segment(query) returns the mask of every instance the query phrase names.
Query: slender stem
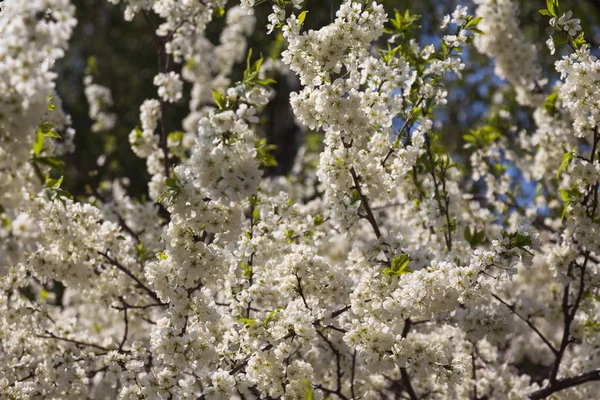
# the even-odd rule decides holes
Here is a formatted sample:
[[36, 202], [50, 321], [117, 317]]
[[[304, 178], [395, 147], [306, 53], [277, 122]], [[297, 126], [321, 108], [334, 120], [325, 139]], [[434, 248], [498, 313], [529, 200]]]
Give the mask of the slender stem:
[[543, 399], [557, 392], [576, 386], [583, 384], [587, 382], [596, 381], [600, 380], [600, 370], [597, 370], [585, 373], [576, 376], [558, 380], [551, 386], [546, 387], [538, 390], [529, 395], [530, 399], [535, 400]]
[[[411, 400], [418, 400], [419, 398], [414, 389], [411, 383], [410, 375], [408, 373], [406, 367], [401, 367], [400, 369], [402, 381], [405, 389]], [[406, 338], [410, 330], [413, 322], [409, 319], [404, 320], [404, 325], [402, 333], [402, 338]]]
[[[159, 143], [160, 147], [163, 151], [163, 164], [165, 177], [170, 177], [170, 172], [169, 151], [167, 141], [167, 130], [166, 123], [167, 105], [164, 100], [161, 98], [159, 99], [161, 111], [160, 126], [161, 130]], [[166, 50], [165, 49], [165, 45], [166, 41], [162, 40], [156, 33], [156, 29], [147, 11], [143, 10], [143, 14], [156, 47], [158, 59], [158, 69], [159, 73], [167, 73], [168, 61], [165, 57]]]
[[360, 182], [360, 178], [353, 167], [350, 168], [350, 173], [352, 177], [354, 183], [354, 187], [357, 191], [361, 200], [361, 202], [366, 212], [366, 217], [373, 229], [378, 239], [382, 239], [382, 235], [379, 228], [376, 220], [367, 198], [363, 193], [361, 189]]
[[[62, 341], [74, 344], [78, 346], [89, 347], [104, 351], [105, 352], [109, 352], [113, 350], [113, 349], [108, 348], [98, 345], [77, 340], [65, 338], [57, 336], [50, 331], [46, 331], [46, 335], [37, 335], [37, 337]], [[122, 351], [121, 349], [118, 350]]]
[[[128, 312], [128, 308], [126, 307], [125, 306], [123, 310], [124, 314], [124, 334], [122, 339], [119, 345], [119, 351], [121, 351], [126, 342], [128, 335], [129, 325]], [[125, 305], [124, 301], [123, 304]]]
[[99, 255], [103, 256], [108, 262], [123, 272], [137, 283], [138, 286], [145, 291], [158, 303], [164, 304], [160, 300], [157, 294], [149, 288], [138, 278], [130, 271], [126, 268], [119, 262], [115, 259], [114, 259], [109, 256], [108, 251], [104, 253], [99, 252]]
[[539, 330], [529, 319], [524, 317], [518, 313], [515, 306], [508, 303], [492, 292], [492, 296], [498, 301], [507, 307], [514, 314], [528, 325], [540, 338], [548, 347], [556, 356], [559, 352], [546, 337]]
[[425, 140], [426, 150], [430, 163], [431, 170], [430, 171], [434, 185], [435, 197], [439, 207], [441, 211], [445, 216], [446, 224], [446, 228], [447, 232], [444, 232], [444, 237], [447, 247], [448, 251], [452, 251], [452, 240], [451, 233], [452, 231], [451, 226], [452, 226], [448, 208], [449, 204], [449, 197], [445, 189], [445, 179], [446, 178], [442, 179], [443, 184], [444, 196], [444, 204], [442, 204], [442, 198], [440, 194], [439, 188], [439, 184], [435, 170], [435, 166], [433, 156], [431, 149], [430, 142], [427, 134], [425, 134]]
[[476, 346], [474, 342], [472, 342], [471, 363], [472, 369], [473, 391], [473, 400], [478, 400], [477, 384], [476, 353]]
[[389, 158], [393, 153], [394, 150], [398, 145], [400, 141], [402, 134], [404, 130], [408, 125], [412, 119], [413, 114], [411, 113], [405, 121], [403, 125], [398, 132], [398, 133], [388, 152], [384, 158], [381, 163], [381, 166], [384, 167], [386, 163]]
[[357, 353], [356, 349], [355, 349], [352, 356], [351, 378], [350, 386], [351, 390], [351, 396], [353, 400], [356, 399], [355, 388], [355, 379], [356, 361], [356, 357]]

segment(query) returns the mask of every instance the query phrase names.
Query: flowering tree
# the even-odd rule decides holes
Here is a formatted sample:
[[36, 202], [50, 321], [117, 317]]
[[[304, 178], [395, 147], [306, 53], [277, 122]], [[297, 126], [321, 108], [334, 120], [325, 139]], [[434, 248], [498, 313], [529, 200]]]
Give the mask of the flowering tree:
[[[91, 196], [76, 199], [65, 189], [61, 171], [73, 148], [74, 131], [55, 88], [54, 61], [63, 57], [76, 22], [71, 0], [6, 0], [0, 7], [0, 286], [0, 394], [6, 399], [181, 399], [281, 398], [290, 399], [596, 399], [600, 377], [600, 269], [598, 186], [600, 175], [600, 63], [591, 53], [578, 20], [552, 0], [540, 12], [550, 25], [549, 52], [565, 54], [554, 63], [561, 80], [550, 84], [537, 63], [535, 47], [519, 29], [518, 8], [509, 0], [475, 0], [474, 16], [462, 5], [442, 20], [441, 39], [425, 46], [412, 39], [420, 18], [407, 11], [387, 11], [374, 1], [345, 0], [333, 8], [330, 23], [315, 29], [304, 28], [312, 16], [302, 0], [243, 0], [226, 8], [226, 0], [125, 0], [125, 19], [146, 18], [157, 48], [159, 72], [153, 79], [157, 94], [140, 105], [140, 125], [130, 132], [129, 146], [146, 164], [150, 179], [147, 198], [131, 198], [124, 178], [90, 187]], [[457, 157], [442, 144], [437, 117], [447, 102], [447, 83], [464, 73], [463, 49], [479, 52], [495, 60], [495, 73], [514, 91], [521, 111], [533, 117], [534, 129], [521, 130], [500, 92], [481, 125], [462, 133], [466, 157]], [[266, 177], [264, 170], [276, 162], [264, 136], [264, 110], [276, 95], [277, 80], [289, 75], [298, 77], [301, 88], [289, 96], [290, 106], [307, 139], [287, 177]], [[97, 83], [90, 64], [84, 82], [93, 135], [109, 131], [118, 125], [110, 89]], [[256, 28], [254, 9], [272, 8], [265, 31], [278, 38], [270, 58], [254, 55], [246, 43]], [[165, 116], [170, 106], [190, 100], [182, 131], [170, 131]], [[223, 27], [216, 45], [204, 32], [213, 19]], [[234, 78], [234, 66], [246, 65], [242, 77]]]

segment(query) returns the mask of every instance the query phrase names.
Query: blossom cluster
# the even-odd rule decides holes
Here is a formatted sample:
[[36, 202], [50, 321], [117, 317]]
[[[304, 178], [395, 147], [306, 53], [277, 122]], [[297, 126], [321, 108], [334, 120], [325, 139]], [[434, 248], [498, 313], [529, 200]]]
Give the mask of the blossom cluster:
[[[509, 0], [477, 0], [474, 16], [462, 5], [443, 18], [439, 40], [423, 45], [410, 35], [419, 29], [418, 17], [407, 12], [389, 13], [376, 1], [343, 0], [326, 24], [308, 30], [309, 4], [301, 0], [272, 1], [264, 32], [279, 35], [282, 49], [266, 61], [247, 49], [256, 27], [255, 7], [269, 7], [262, 1], [244, 0], [225, 9], [225, 0], [124, 0], [126, 20], [155, 13], [162, 23], [150, 31], [157, 46], [159, 73], [147, 83], [157, 92], [139, 105], [139, 124], [128, 137], [134, 155], [147, 161], [148, 197], [132, 198], [125, 178], [105, 180], [87, 196], [71, 197], [60, 174], [74, 134], [55, 90], [54, 60], [63, 56], [76, 21], [69, 0], [11, 0], [0, 6], [0, 257], [0, 398], [121, 399], [378, 399], [382, 398], [483, 399], [595, 398], [600, 367], [600, 273], [599, 208], [600, 154], [598, 63], [571, 12], [560, 13], [555, 0], [541, 12], [567, 41], [570, 51], [554, 64], [560, 80], [550, 89], [518, 24], [516, 4]], [[521, 112], [531, 116], [532, 125], [525, 130], [515, 122], [508, 91], [497, 92], [484, 120], [463, 135], [465, 152], [458, 155], [447, 148], [439, 134], [440, 114], [448, 101], [448, 81], [467, 74], [462, 50], [471, 44], [494, 61], [497, 73], [515, 93]], [[287, 177], [264, 173], [276, 161], [263, 134], [270, 119], [266, 111], [278, 90], [273, 73], [300, 82], [288, 98], [292, 112], [307, 139]], [[111, 91], [88, 76], [83, 83], [94, 134], [116, 127]], [[189, 112], [178, 131], [169, 126], [170, 109], [189, 99]], [[214, 18], [224, 18], [218, 42], [204, 31]], [[536, 187], [528, 192], [518, 189], [524, 183]]]

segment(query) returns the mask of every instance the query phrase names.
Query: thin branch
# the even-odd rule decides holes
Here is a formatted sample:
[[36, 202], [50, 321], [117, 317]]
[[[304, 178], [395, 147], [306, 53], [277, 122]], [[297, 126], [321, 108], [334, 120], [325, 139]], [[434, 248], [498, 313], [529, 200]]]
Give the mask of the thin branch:
[[441, 212], [445, 215], [446, 224], [446, 228], [447, 232], [444, 232], [444, 237], [447, 247], [448, 251], [452, 251], [452, 243], [451, 232], [452, 234], [451, 223], [448, 207], [449, 203], [449, 199], [448, 195], [445, 190], [445, 179], [446, 178], [442, 179], [444, 194], [444, 204], [442, 204], [442, 198], [440, 194], [439, 188], [439, 184], [435, 170], [435, 166], [433, 156], [431, 149], [430, 142], [427, 134], [425, 134], [425, 147], [430, 163], [431, 169], [430, 173], [434, 184], [435, 198], [437, 202]]
[[138, 278], [131, 272], [115, 259], [114, 259], [109, 256], [108, 251], [104, 253], [98, 252], [98, 254], [102, 256], [115, 267], [123, 272], [136, 282], [139, 287], [145, 291], [158, 303], [164, 304], [160, 300], [157, 294], [149, 288]]
[[556, 356], [559, 352], [546, 337], [539, 330], [529, 319], [524, 317], [517, 311], [515, 306], [508, 303], [502, 299], [494, 293], [491, 293], [494, 298], [498, 301], [504, 305], [514, 314], [528, 325], [540, 338]]
[[[410, 376], [407, 371], [406, 367], [401, 367], [400, 370], [403, 384], [405, 389], [411, 400], [418, 400], [419, 398], [411, 384]], [[404, 325], [402, 333], [402, 338], [406, 338], [410, 330], [412, 324], [410, 319], [406, 319]]]
[[[381, 166], [384, 167], [387, 161], [393, 152], [400, 142], [401, 136], [404, 130], [408, 125], [412, 119], [413, 115], [412, 111], [405, 121], [403, 125], [398, 132], [398, 133], [390, 149], [386, 155], [381, 163]], [[413, 109], [413, 110], [419, 107], [420, 104], [423, 99], [424, 98], [420, 98], [415, 105]]]
[[[329, 319], [334, 318], [348, 311], [352, 306], [348, 305], [332, 313], [328, 318], [324, 318], [318, 319], [312, 322], [312, 325], [315, 326], [320, 325], [321, 321], [325, 319]], [[233, 375], [246, 367], [251, 357], [252, 356], [248, 356], [234, 366], [229, 372], [230, 375]], [[273, 344], [269, 343], [262, 348], [261, 351], [267, 351], [273, 348]], [[295, 336], [296, 333], [292, 332], [284, 336], [283, 340], [289, 339]]]
[[549, 380], [550, 382], [549, 387], [552, 387], [557, 382], [557, 378], [561, 362], [565, 352], [571, 341], [570, 329], [575, 317], [582, 299], [585, 288], [584, 279], [587, 264], [589, 259], [586, 254], [585, 260], [580, 272], [581, 273], [578, 292], [575, 302], [570, 310], [569, 301], [569, 296], [570, 284], [566, 284], [562, 305], [564, 322], [563, 335], [554, 364], [551, 371]]
[[342, 381], [343, 373], [341, 365], [341, 361], [342, 355], [340, 351], [334, 346], [333, 342], [326, 337], [320, 330], [316, 330], [317, 334], [321, 337], [321, 339], [327, 343], [331, 350], [334, 354], [336, 358], [336, 370], [337, 386], [335, 390], [328, 389], [320, 385], [319, 386], [320, 389], [332, 394], [335, 394], [342, 399], [349, 399], [342, 393]]
[[544, 388], [536, 391], [529, 395], [530, 399], [535, 400], [543, 399], [557, 392], [592, 381], [596, 381], [600, 380], [600, 370], [597, 370], [585, 373], [580, 375], [555, 381], [553, 385]]
[[118, 349], [112, 349], [91, 343], [60, 337], [49, 331], [45, 331], [46, 335], [35, 335], [40, 338], [51, 339], [62, 341], [74, 344], [78, 346], [89, 347], [97, 349], [106, 352], [108, 352], [116, 350], [122, 352], [126, 352]]
[[361, 189], [360, 182], [360, 178], [355, 171], [354, 167], [350, 167], [350, 173], [353, 179], [354, 187], [358, 193], [366, 213], [366, 218], [371, 225], [374, 231], [377, 238], [381, 240], [382, 236], [376, 220], [367, 198], [363, 193]]
[[[119, 346], [118, 351], [122, 351], [124, 345], [125, 345], [128, 335], [129, 325], [128, 313], [128, 309], [126, 306], [123, 310], [124, 314], [124, 326], [125, 324], [124, 330], [124, 334]], [[121, 299], [125, 307], [125, 302]]]
[[356, 399], [355, 388], [355, 378], [356, 362], [356, 358], [357, 352], [355, 348], [352, 357], [351, 378], [350, 386], [351, 390], [351, 395], [353, 400]]

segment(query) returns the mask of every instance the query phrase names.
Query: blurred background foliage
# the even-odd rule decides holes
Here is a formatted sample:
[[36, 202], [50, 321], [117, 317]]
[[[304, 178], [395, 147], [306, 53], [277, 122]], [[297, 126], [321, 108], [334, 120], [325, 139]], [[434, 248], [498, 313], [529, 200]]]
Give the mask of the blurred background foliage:
[[[71, 115], [73, 127], [76, 131], [76, 152], [68, 157], [64, 187], [75, 196], [90, 194], [90, 186], [94, 187], [104, 180], [126, 177], [130, 179], [130, 195], [142, 198], [146, 192], [147, 174], [144, 160], [137, 158], [129, 148], [128, 135], [139, 123], [139, 106], [145, 99], [156, 98], [156, 88], [152, 82], [157, 70], [157, 52], [153, 42], [152, 31], [142, 14], [138, 14], [131, 23], [123, 19], [124, 6], [111, 4], [104, 0], [73, 0], [77, 10], [78, 24], [67, 55], [58, 65], [59, 78], [57, 86], [65, 111]], [[493, 61], [480, 54], [471, 46], [464, 53], [465, 69], [462, 80], [454, 76], [447, 79], [448, 105], [436, 113], [436, 127], [441, 143], [458, 158], [464, 156], [462, 136], [468, 130], [483, 124], [495, 93], [501, 90], [509, 103], [506, 107], [517, 117], [520, 127], [531, 129], [530, 110], [520, 110], [509, 87], [493, 74]], [[274, 144], [278, 166], [268, 169], [267, 174], [286, 174], [290, 170], [294, 156], [304, 137], [303, 130], [295, 125], [288, 103], [289, 92], [300, 89], [297, 80], [291, 74], [287, 77], [278, 77], [277, 96], [263, 113], [263, 132], [269, 143]], [[465, 4], [472, 13], [476, 7], [472, 2], [432, 0], [381, 0], [389, 14], [393, 15], [395, 9], [421, 15], [415, 37], [420, 44], [439, 43], [441, 32], [439, 25], [443, 16], [453, 11], [457, 4]], [[105, 133], [91, 133], [92, 122], [88, 116], [88, 105], [84, 95], [83, 78], [90, 56], [96, 59], [95, 82], [112, 89], [114, 104], [113, 110], [117, 115], [118, 121], [114, 129]], [[560, 56], [560, 50], [551, 57], [544, 44], [548, 36], [548, 21], [539, 14], [538, 10], [545, 7], [545, 0], [518, 0], [522, 28], [529, 40], [536, 45], [544, 75], [550, 77], [550, 82], [557, 79], [552, 65]], [[575, 18], [580, 18], [588, 41], [597, 49], [600, 44], [600, 0], [561, 0], [561, 10], [572, 9]], [[264, 4], [255, 8], [257, 20], [256, 30], [249, 43], [255, 54], [271, 54], [276, 34], [267, 35], [265, 28], [270, 7]], [[341, 0], [307, 0], [306, 27], [316, 29], [330, 22]], [[181, 122], [189, 112], [185, 96], [183, 100], [169, 107], [166, 122], [170, 132], [182, 129]], [[213, 43], [217, 42], [225, 18], [216, 17], [209, 26], [206, 35]], [[245, 65], [236, 66], [233, 78], [234, 82], [240, 77]], [[97, 160], [103, 153], [107, 160], [100, 166]], [[174, 65], [172, 69], [179, 72], [182, 65]], [[155, 26], [161, 21], [153, 16]], [[230, 1], [228, 7], [235, 5], [236, 1]], [[378, 45], [387, 46], [384, 40]], [[185, 89], [189, 93], [189, 83]]]

